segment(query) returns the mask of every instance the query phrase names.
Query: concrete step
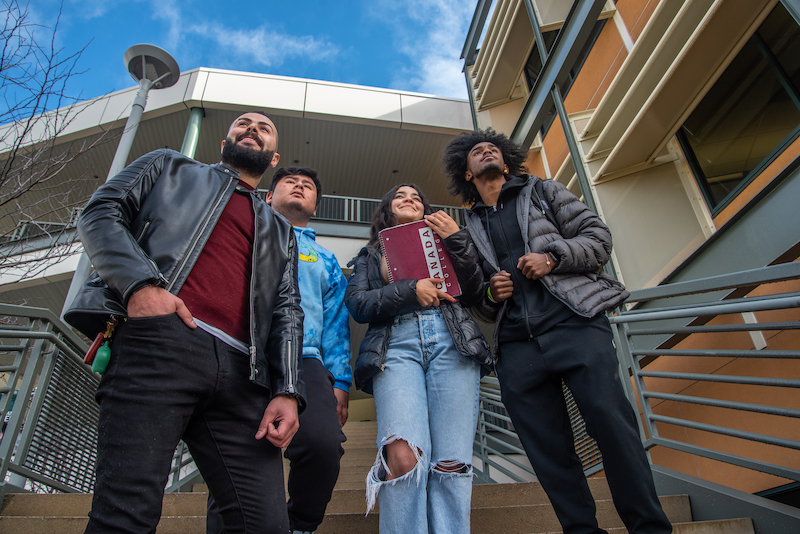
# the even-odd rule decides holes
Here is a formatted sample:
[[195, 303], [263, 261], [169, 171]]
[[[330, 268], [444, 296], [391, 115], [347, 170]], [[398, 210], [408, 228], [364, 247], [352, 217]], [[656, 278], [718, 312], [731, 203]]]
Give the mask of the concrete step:
[[[87, 520], [83, 518], [40, 518], [0, 517], [0, 526], [4, 534], [81, 534], [85, 528]], [[318, 534], [378, 534], [378, 514], [371, 513], [368, 517], [345, 514], [329, 514], [317, 531]], [[674, 524], [673, 534], [755, 534], [750, 518]], [[205, 534], [205, 516], [196, 517], [164, 518], [157, 528], [157, 534]], [[472, 532], [476, 534], [490, 534], [494, 533], [513, 534], [538, 534], [541, 530], [527, 530], [521, 529], [507, 530], [497, 524], [485, 530], [477, 526], [473, 520]], [[624, 534], [627, 530], [623, 527], [606, 529], [611, 534]], [[547, 534], [556, 534], [562, 531], [558, 530]]]
[[734, 519], [711, 521], [703, 521], [679, 523], [673, 525], [673, 534], [756, 534], [751, 518], [739, 518]]
[[[6, 494], [2, 510], [2, 518], [11, 517], [45, 517], [49, 516], [66, 517], [86, 517], [91, 507], [92, 494]], [[162, 517], [169, 516], [205, 516], [208, 493], [173, 493], [164, 495], [162, 510]]]
[[[680, 523], [673, 523], [673, 534], [755, 534], [751, 518], [739, 518], [737, 519], [732, 519], [708, 521], [700, 521]], [[628, 530], [623, 527], [607, 529], [608, 534], [626, 534]], [[547, 533], [548, 534], [561, 534], [562, 530], [557, 532]]]
[[[35, 518], [21, 517], [4, 517], [0, 518], [0, 531], [4, 534], [82, 534], [86, 527], [89, 518], [57, 517], [39, 517]], [[156, 534], [205, 534], [206, 516], [163, 517], [156, 530]]]
[[[541, 502], [542, 494], [533, 484], [520, 484], [476, 486], [473, 496], [472, 531], [478, 533], [530, 534], [561, 531], [551, 506]], [[8, 494], [0, 518], [0, 531], [6, 534], [80, 534], [85, 527], [92, 496], [84, 494], [39, 495], [28, 494]], [[317, 534], [325, 534], [346, 532], [350, 534], [378, 534], [378, 509], [365, 516], [366, 506], [363, 489], [335, 491], [324, 521]], [[157, 534], [203, 534], [205, 526], [206, 493], [165, 495], [162, 519], [157, 530]], [[684, 496], [661, 497], [662, 505], [671, 521], [675, 524], [675, 534], [755, 534], [750, 519], [736, 519], [712, 522], [692, 522], [688, 498]], [[609, 499], [597, 500], [598, 518], [601, 526], [610, 532], [621, 533], [626, 532]], [[594, 482], [592, 490], [604, 491], [600, 482]], [[504, 505], [495, 502], [504, 499]]]
[[[501, 508], [493, 507], [472, 507], [471, 521], [474, 532], [502, 532], [506, 534], [523, 534], [560, 531], [560, 525], [552, 508], [549, 504], [525, 504], [505, 506]], [[667, 515], [671, 522], [691, 521], [691, 513], [687, 496], [668, 496], [661, 498], [661, 502]], [[624, 526], [615, 509], [611, 500], [596, 500], [598, 524], [604, 529], [615, 528]]]
[[[91, 494], [7, 494], [2, 511], [2, 516], [72, 516], [85, 517], [91, 506]], [[538, 483], [517, 483], [511, 484], [478, 485], [473, 487], [472, 504], [473, 510], [495, 510], [506, 507], [535, 506], [550, 506], [546, 496]], [[206, 510], [207, 493], [173, 493], [164, 496], [162, 516], [186, 516], [204, 515]], [[328, 508], [329, 512], [341, 514], [366, 514], [366, 504], [364, 480], [357, 480], [358, 488], [343, 488], [335, 490]], [[604, 478], [590, 479], [590, 487], [597, 502], [610, 502], [610, 494]], [[665, 509], [672, 522], [691, 521], [689, 512], [682, 516], [679, 509], [672, 513]], [[665, 506], [673, 502], [676, 498], [670, 497]]]

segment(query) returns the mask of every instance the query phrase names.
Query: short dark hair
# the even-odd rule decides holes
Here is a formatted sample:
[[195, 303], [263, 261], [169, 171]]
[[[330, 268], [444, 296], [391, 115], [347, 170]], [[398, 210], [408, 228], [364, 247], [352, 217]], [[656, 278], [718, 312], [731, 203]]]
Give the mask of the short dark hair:
[[273, 120], [271, 118], [265, 111], [261, 110], [248, 110], [250, 111], [241, 112], [239, 116], [246, 114], [251, 113], [259, 114], [264, 116], [271, 120]]
[[447, 187], [452, 196], [460, 195], [464, 204], [473, 204], [482, 199], [473, 183], [466, 180], [468, 152], [476, 145], [483, 142], [493, 143], [499, 149], [511, 175], [528, 172], [524, 165], [528, 155], [527, 150], [512, 141], [502, 133], [498, 133], [491, 128], [462, 133], [450, 141], [443, 152], [443, 161], [445, 172], [451, 179]]
[[[239, 113], [231, 124], [231, 127], [235, 121], [242, 116], [250, 113], [259, 114], [265, 117], [271, 121], [274, 126], [274, 122], [271, 118], [265, 111], [261, 110], [250, 110]], [[276, 148], [277, 148], [277, 143], [279, 139], [278, 131], [276, 125], [275, 130]]]
[[379, 232], [384, 229], [398, 224], [397, 217], [393, 212], [391, 207], [392, 201], [399, 188], [404, 187], [410, 187], [416, 190], [420, 196], [423, 206], [425, 215], [434, 213], [427, 199], [419, 187], [414, 184], [398, 184], [391, 189], [384, 195], [374, 213], [372, 219], [370, 231], [370, 238], [367, 246], [373, 248], [377, 248], [379, 241]]
[[319, 207], [322, 196], [322, 187], [315, 170], [305, 167], [299, 167], [293, 166], [291, 167], [282, 167], [277, 169], [274, 174], [270, 185], [269, 190], [273, 191], [279, 181], [286, 176], [294, 176], [299, 175], [306, 176], [314, 182], [317, 196], [316, 207]]

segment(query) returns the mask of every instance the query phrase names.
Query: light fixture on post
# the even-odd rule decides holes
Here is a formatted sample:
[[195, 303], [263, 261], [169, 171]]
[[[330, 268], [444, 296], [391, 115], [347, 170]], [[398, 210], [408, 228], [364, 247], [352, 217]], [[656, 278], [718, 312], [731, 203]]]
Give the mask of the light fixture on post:
[[131, 47], [125, 52], [123, 59], [127, 69], [131, 76], [139, 85], [139, 89], [132, 105], [131, 111], [121, 138], [113, 161], [109, 171], [108, 178], [116, 175], [124, 168], [146, 104], [149, 89], [162, 89], [170, 87], [176, 83], [180, 76], [180, 70], [176, 61], [168, 52], [156, 46], [147, 44], [139, 44]]
[[[149, 89], [163, 89], [173, 86], [180, 79], [180, 69], [175, 59], [166, 51], [159, 47], [148, 44], [138, 44], [130, 47], [125, 53], [123, 59], [129, 73], [140, 86], [132, 105], [131, 111], [122, 134], [107, 176], [107, 180], [116, 175], [125, 167], [138, 127], [146, 105]], [[84, 251], [80, 257], [61, 312], [62, 317], [73, 301], [78, 290], [91, 271], [91, 263]]]

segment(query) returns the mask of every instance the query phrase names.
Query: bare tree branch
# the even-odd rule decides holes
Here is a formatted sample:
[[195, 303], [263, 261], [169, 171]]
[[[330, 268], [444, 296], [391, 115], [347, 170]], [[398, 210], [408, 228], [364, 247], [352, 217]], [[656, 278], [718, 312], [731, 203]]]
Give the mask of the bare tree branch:
[[83, 206], [100, 181], [97, 175], [86, 163], [86, 155], [100, 145], [111, 140], [112, 135], [104, 134], [74, 142], [63, 142], [62, 138], [83, 108], [80, 104], [80, 95], [74, 97], [67, 94], [69, 80], [83, 72], [78, 69], [78, 62], [89, 43], [73, 53], [57, 47], [56, 38], [61, 16], [60, 8], [52, 28], [31, 23], [27, 5], [20, 5], [17, 0], [0, 0], [0, 155], [0, 257], [3, 269], [22, 279], [37, 276], [54, 263], [73, 254], [78, 246], [74, 229], [77, 209]]

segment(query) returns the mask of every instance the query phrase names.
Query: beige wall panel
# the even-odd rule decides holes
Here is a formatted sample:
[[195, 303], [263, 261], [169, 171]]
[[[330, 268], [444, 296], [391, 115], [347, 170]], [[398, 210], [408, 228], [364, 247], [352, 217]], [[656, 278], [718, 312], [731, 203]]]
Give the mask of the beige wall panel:
[[[102, 115], [107, 103], [108, 98], [100, 98], [83, 102], [58, 111], [60, 115], [59, 122], [66, 120], [71, 121], [62, 131], [57, 142], [59, 144], [89, 135], [99, 134], [104, 131], [101, 125]], [[53, 111], [42, 116], [31, 128], [22, 145], [28, 145], [52, 137], [52, 128], [51, 121], [57, 112]], [[22, 123], [13, 123], [0, 126], [0, 155], [11, 149], [13, 142], [22, 134]]]
[[525, 98], [514, 100], [502, 105], [493, 107], [487, 110], [478, 113], [478, 122], [481, 129], [491, 127], [497, 131], [506, 135], [510, 135], [525, 105]]
[[189, 76], [184, 97], [184, 101], [187, 107], [202, 107], [203, 92], [204, 92], [210, 73], [207, 69], [200, 68], [183, 74]]
[[[665, 75], [656, 91], [649, 95], [647, 102], [642, 106], [632, 124], [618, 142], [604, 165], [603, 174], [629, 168], [653, 158], [657, 153], [675, 133], [694, 107], [706, 93], [728, 62], [732, 54], [753, 28], [753, 24], [764, 11], [770, 0], [729, 0], [714, 5], [691, 41], [687, 45]], [[707, 75], [698, 77], [699, 72]]]
[[106, 129], [116, 127], [120, 127], [124, 125], [130, 113], [130, 110], [137, 92], [137, 88], [134, 87], [116, 92], [109, 95], [101, 119], [101, 124], [105, 125]]
[[[567, 17], [574, 2], [571, 0], [533, 0], [534, 7], [536, 11], [540, 26], [543, 32], [557, 30], [562, 27]], [[598, 18], [607, 18], [613, 16], [615, 9], [614, 3], [610, 0], [606, 0], [605, 4]]]
[[401, 94], [400, 99], [402, 110], [402, 117], [403, 127], [414, 125], [422, 127], [430, 127], [435, 131], [440, 131], [443, 127], [459, 131], [466, 130], [472, 130], [473, 126], [469, 102], [461, 100], [439, 99], [428, 97], [420, 97], [412, 95]]
[[651, 0], [618, 0], [616, 3], [616, 9], [624, 21], [631, 37], [635, 43], [653, 12], [659, 3], [665, 1], [676, 1], [674, 0], [661, 0], [657, 1]]
[[367, 90], [350, 87], [309, 83], [307, 88], [306, 105], [306, 116], [319, 118], [338, 117], [346, 122], [373, 124], [378, 120], [383, 127], [393, 122], [399, 129], [402, 119], [400, 94], [395, 92]]
[[552, 26], [558, 27], [564, 22], [572, 6], [572, 2], [560, 0], [534, 0], [534, 4], [536, 8], [538, 18], [541, 26], [545, 27]]
[[[164, 89], [151, 89], [148, 93], [147, 102], [143, 116], [143, 120], [155, 118], [186, 109], [183, 100], [191, 78], [191, 74], [184, 74], [174, 86]], [[110, 94], [101, 118], [104, 129], [124, 126], [129, 116], [133, 102], [139, 90], [139, 85]]]
[[176, 84], [168, 88], [162, 89], [151, 89], [148, 93], [147, 104], [145, 110], [145, 115], [149, 117], [156, 117], [175, 110], [185, 109], [183, 102], [188, 89], [192, 77], [188, 74], [182, 74]]
[[675, 167], [671, 165], [662, 165], [644, 171], [596, 185], [596, 197], [602, 208], [606, 221], [612, 232], [618, 267], [629, 289], [639, 289], [650, 283], [667, 265], [683, 259], [693, 250], [699, 236], [702, 243], [702, 230]]
[[568, 114], [595, 108], [627, 56], [627, 52], [615, 26], [609, 21], [604, 27], [582, 67], [565, 100], [565, 106]]
[[[315, 241], [330, 251], [334, 253], [340, 268], [347, 269], [347, 264], [351, 259], [355, 257], [362, 247], [366, 246], [368, 240], [362, 239], [357, 239], [318, 235]], [[309, 226], [314, 227], [313, 220]]]
[[202, 96], [203, 105], [220, 109], [238, 109], [242, 106], [251, 106], [257, 109], [266, 109], [272, 111], [277, 111], [281, 114], [300, 116], [304, 108], [306, 85], [305, 81], [286, 79], [278, 79], [269, 77], [222, 71], [211, 71]]
[[478, 105], [479, 110], [499, 102], [504, 102], [512, 96], [521, 72], [534, 45], [534, 37], [526, 9], [519, 2], [512, 16], [513, 20], [505, 36], [502, 43], [496, 51], [497, 55], [494, 64], [489, 66], [491, 70], [481, 88], [481, 93]]
[[777, 176], [783, 169], [797, 158], [800, 154], [800, 138], [797, 139], [785, 150], [757, 177], [718, 214], [714, 219], [717, 228], [721, 227], [751, 199]]
[[80, 103], [69, 108], [68, 114], [70, 122], [68, 126], [59, 134], [58, 139], [59, 144], [73, 139], [85, 137], [89, 135], [102, 133], [105, 129], [102, 124], [102, 116], [107, 104], [107, 98], [100, 98]]

